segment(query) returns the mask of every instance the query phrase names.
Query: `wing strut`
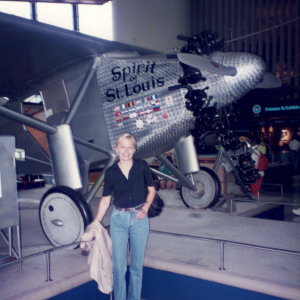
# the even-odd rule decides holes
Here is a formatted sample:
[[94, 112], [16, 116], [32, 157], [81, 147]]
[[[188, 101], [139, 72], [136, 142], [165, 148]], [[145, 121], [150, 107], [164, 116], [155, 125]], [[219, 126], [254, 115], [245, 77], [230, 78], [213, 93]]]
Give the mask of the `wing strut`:
[[53, 126], [33, 118], [20, 113], [2, 106], [0, 106], [0, 115], [7, 118], [15, 121], [22, 124], [33, 128], [41, 131], [49, 135], [53, 135], [57, 133], [58, 129], [57, 128]]
[[63, 124], [65, 124], [69, 125], [71, 122], [80, 104], [82, 99], [91, 80], [93, 76], [100, 61], [100, 57], [96, 57], [88, 73], [87, 73], [85, 78], [78, 92], [74, 101], [73, 101], [71, 106], [64, 120]]

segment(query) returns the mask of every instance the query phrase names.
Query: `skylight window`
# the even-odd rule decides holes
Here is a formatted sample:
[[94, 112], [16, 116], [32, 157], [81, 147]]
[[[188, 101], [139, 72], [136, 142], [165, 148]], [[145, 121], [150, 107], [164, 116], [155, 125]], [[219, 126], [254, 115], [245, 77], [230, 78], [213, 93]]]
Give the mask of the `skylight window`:
[[[78, 5], [79, 19], [79, 31], [82, 33], [93, 36], [109, 40], [113, 40], [112, 9], [111, 1], [110, 1], [102, 5], [90, 5], [80, 4]], [[73, 30], [73, 12], [71, 4], [57, 3], [37, 3], [37, 21], [70, 30]], [[0, 12], [11, 14], [29, 19], [31, 18], [30, 13], [30, 2], [6, 1], [0, 1]]]
[[72, 7], [70, 4], [54, 3], [37, 3], [37, 7], [38, 21], [41, 22], [59, 27], [70, 30], [74, 29], [73, 28], [73, 24]]
[[22, 2], [4, 1], [0, 1], [0, 12], [1, 12], [14, 15], [25, 18], [30, 19], [30, 6], [29, 2], [26, 3]]
[[108, 2], [103, 5], [78, 5], [79, 15], [79, 28], [80, 32], [86, 34], [105, 39], [109, 40], [113, 40], [113, 36], [112, 13], [112, 7], [111, 2]]

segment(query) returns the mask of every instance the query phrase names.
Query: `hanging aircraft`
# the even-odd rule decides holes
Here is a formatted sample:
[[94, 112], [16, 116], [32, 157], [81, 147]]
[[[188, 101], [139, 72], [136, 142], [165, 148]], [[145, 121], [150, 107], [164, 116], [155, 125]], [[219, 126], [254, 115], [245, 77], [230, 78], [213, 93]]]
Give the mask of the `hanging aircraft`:
[[[262, 59], [252, 54], [216, 51], [222, 47], [222, 43], [206, 32], [190, 38], [179, 37], [188, 43], [177, 53], [165, 54], [120, 43], [107, 41], [33, 21], [0, 13], [0, 96], [5, 104], [0, 105], [0, 135], [16, 135], [16, 148], [25, 149], [26, 160], [18, 162], [17, 171], [21, 174], [37, 174], [53, 172], [56, 185], [48, 190], [41, 200], [39, 212], [41, 224], [45, 234], [52, 244], [57, 246], [71, 243], [79, 239], [85, 227], [93, 218], [89, 205], [103, 182], [105, 170], [115, 162], [117, 158], [114, 148], [118, 136], [127, 131], [137, 138], [136, 157], [143, 159], [155, 156], [172, 171], [176, 179], [153, 169], [154, 173], [179, 183], [183, 200], [187, 206], [194, 208], [205, 208], [217, 201], [220, 193], [220, 181], [216, 174], [208, 168], [200, 167], [191, 132], [198, 135], [212, 128], [217, 130], [232, 118], [227, 109], [246, 93], [258, 87], [280, 87], [281, 81], [266, 73], [266, 68]], [[42, 147], [31, 133], [33, 128], [46, 134], [49, 152]], [[162, 154], [172, 148], [176, 150], [178, 167], [176, 169]], [[93, 186], [89, 189], [89, 175], [91, 168], [104, 168]], [[37, 119], [26, 114], [31, 107], [44, 111], [45, 120]], [[26, 102], [29, 96], [41, 96], [42, 102], [37, 104]]]

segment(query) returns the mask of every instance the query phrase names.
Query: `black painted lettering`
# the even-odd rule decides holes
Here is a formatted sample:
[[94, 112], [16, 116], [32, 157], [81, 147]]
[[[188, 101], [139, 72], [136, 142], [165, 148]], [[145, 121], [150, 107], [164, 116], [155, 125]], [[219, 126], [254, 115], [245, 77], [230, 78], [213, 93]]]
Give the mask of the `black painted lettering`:
[[157, 63], [154, 62], [151, 67], [151, 72], [153, 75], [154, 71], [155, 65]]
[[107, 99], [107, 101], [110, 102], [114, 101], [116, 97], [114, 91], [114, 89], [109, 89], [109, 91], [108, 89], [106, 93]]
[[128, 67], [123, 68], [123, 82], [127, 81], [126, 80], [126, 76], [130, 74], [131, 73], [131, 69], [128, 65]]
[[141, 70], [138, 70], [142, 72], [144, 68], [145, 70], [145, 64], [141, 64], [139, 65], [140, 69]]
[[155, 79], [153, 75], [152, 77], [152, 81], [151, 79], [152, 83], [152, 86], [155, 90], [156, 84], [155, 83]]
[[145, 83], [142, 83], [142, 90], [145, 91], [151, 90], [150, 89], [150, 82], [149, 81]]
[[147, 73], [149, 69], [149, 66], [150, 62], [148, 60], [145, 71]]
[[119, 89], [117, 87], [116, 92], [118, 100], [119, 99], [124, 97], [122, 96], [120, 97]]
[[118, 66], [112, 69], [112, 75], [114, 75], [112, 79], [114, 81], [118, 81], [121, 77], [121, 72], [116, 70], [120, 70], [120, 67]]
[[136, 65], [134, 61], [132, 69], [132, 73], [135, 74], [136, 70]]
[[131, 94], [129, 90], [127, 85], [126, 83], [125, 88], [126, 97], [130, 97], [129, 96], [133, 95], [132, 92]]
[[141, 86], [139, 85], [135, 85], [133, 88], [133, 92], [137, 94], [141, 91]]
[[160, 87], [164, 86], [164, 77], [161, 77], [157, 79], [157, 87]]

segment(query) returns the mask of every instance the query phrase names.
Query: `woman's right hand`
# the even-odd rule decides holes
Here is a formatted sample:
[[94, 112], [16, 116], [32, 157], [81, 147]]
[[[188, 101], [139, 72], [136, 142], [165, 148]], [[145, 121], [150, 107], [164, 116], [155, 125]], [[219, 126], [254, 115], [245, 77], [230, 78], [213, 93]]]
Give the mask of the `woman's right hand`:
[[102, 197], [99, 204], [97, 214], [95, 220], [101, 222], [110, 205], [111, 197], [112, 196], [104, 196], [106, 197]]

